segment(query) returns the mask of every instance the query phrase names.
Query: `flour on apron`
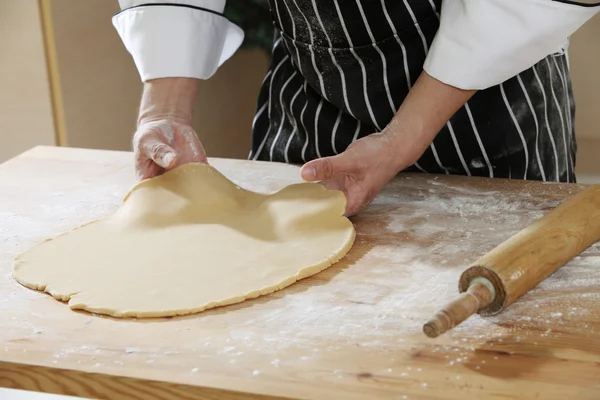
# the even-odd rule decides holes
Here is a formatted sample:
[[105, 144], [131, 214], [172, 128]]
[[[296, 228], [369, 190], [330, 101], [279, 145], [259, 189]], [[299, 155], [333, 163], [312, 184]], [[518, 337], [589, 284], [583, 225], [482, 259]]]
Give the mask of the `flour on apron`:
[[[271, 11], [276, 29], [271, 64], [263, 82], [253, 124], [252, 159], [301, 164], [313, 159], [338, 154], [357, 139], [382, 130], [390, 121], [421, 72], [426, 55], [439, 26], [440, 0], [328, 0], [271, 0]], [[529, 69], [501, 84], [479, 92], [453, 116], [419, 160], [406, 171], [569, 182], [575, 181], [574, 169], [576, 148], [573, 126], [575, 108], [566, 51], [547, 57]]]

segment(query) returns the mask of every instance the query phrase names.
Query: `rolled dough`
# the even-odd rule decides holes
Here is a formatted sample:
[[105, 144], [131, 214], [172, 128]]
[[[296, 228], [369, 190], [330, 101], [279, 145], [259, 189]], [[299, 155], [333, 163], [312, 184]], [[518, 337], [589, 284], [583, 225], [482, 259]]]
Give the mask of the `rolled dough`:
[[159, 317], [190, 314], [264, 295], [283, 288], [298, 280], [320, 272], [344, 256], [353, 244], [355, 233], [352, 223], [344, 217], [345, 199], [343, 193], [326, 189], [319, 184], [305, 183], [291, 185], [270, 196], [241, 189], [209, 165], [189, 164], [177, 168], [161, 176], [139, 183], [126, 195], [122, 204], [115, 214], [105, 219], [92, 222], [39, 244], [14, 259], [13, 274], [16, 280], [29, 288], [46, 291], [57, 299], [67, 301], [70, 308], [121, 317]]

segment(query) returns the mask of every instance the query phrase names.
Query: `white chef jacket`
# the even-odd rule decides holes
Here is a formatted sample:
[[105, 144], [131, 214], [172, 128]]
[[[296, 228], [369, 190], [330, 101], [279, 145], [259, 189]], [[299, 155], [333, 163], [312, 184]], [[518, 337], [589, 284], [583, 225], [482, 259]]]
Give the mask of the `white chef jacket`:
[[[433, 77], [449, 85], [463, 89], [484, 89], [499, 84], [532, 66], [547, 56], [566, 48], [570, 36], [600, 10], [600, 4], [585, 4], [562, 0], [443, 0], [439, 28], [424, 63], [424, 70]], [[222, 16], [226, 0], [118, 0], [122, 11], [113, 17], [113, 23], [125, 46], [132, 56], [143, 81], [168, 77], [183, 77], [207, 79], [238, 49], [245, 37], [242, 30]]]

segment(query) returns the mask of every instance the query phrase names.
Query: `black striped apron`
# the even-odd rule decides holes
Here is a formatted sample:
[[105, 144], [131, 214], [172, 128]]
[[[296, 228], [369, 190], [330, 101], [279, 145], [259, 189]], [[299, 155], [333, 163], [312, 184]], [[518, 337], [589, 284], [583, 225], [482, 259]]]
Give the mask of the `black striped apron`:
[[[388, 124], [420, 73], [430, 45], [438, 29], [441, 0], [269, 0], [276, 30], [271, 64], [263, 82], [253, 123], [252, 159], [301, 164], [316, 158], [334, 155], [345, 150], [349, 144], [359, 138], [381, 130]], [[567, 55], [562, 52], [547, 57], [531, 68], [497, 86], [479, 92], [451, 118], [419, 160], [405, 171], [570, 182], [576, 181], [574, 171], [576, 148], [573, 123], [575, 108], [573, 100]]]

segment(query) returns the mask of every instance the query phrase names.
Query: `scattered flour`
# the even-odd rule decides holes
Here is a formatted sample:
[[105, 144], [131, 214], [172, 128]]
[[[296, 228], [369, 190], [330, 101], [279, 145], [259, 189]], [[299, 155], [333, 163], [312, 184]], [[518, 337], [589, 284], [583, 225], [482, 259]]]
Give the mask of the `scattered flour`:
[[[526, 192], [510, 195], [487, 190], [451, 187], [454, 195], [448, 197], [448, 186], [431, 180], [419, 190], [395, 191], [395, 196], [384, 196], [375, 200], [369, 212], [385, 214], [386, 226], [356, 223], [358, 235], [354, 251], [361, 254], [359, 264], [348, 259], [348, 268], [333, 267], [305, 287], [292, 286], [261, 304], [261, 315], [241, 325], [233, 314], [222, 313], [218, 319], [234, 324], [234, 317], [238, 324], [230, 333], [232, 341], [242, 343], [250, 350], [264, 351], [292, 347], [311, 348], [316, 340], [330, 342], [327, 347], [333, 349], [351, 344], [363, 347], [379, 347], [402, 342], [402, 335], [422, 335], [422, 324], [458, 293], [458, 281], [462, 272], [477, 259], [558, 204], [554, 201], [538, 201]], [[600, 252], [600, 246], [593, 246], [583, 258], [578, 258], [542, 283], [534, 291], [541, 299], [550, 288], [558, 289], [571, 285], [590, 287], [590, 278], [600, 286], [600, 257], [591, 256]], [[498, 324], [517, 318], [509, 309], [497, 317], [485, 318], [475, 315], [454, 330], [458, 335], [465, 334], [482, 339], [484, 333], [489, 336], [498, 332]], [[544, 319], [560, 320], [568, 310], [547, 312]], [[371, 237], [378, 235], [380, 243], [388, 243], [369, 248]], [[589, 293], [576, 295], [580, 299], [594, 294]], [[465, 357], [451, 361], [460, 364]], [[524, 296], [526, 307], [532, 307]], [[530, 308], [526, 316], [533, 317]]]
[[[315, 277], [269, 296], [233, 306], [229, 310], [217, 309], [185, 319], [187, 326], [197, 323], [203, 327], [219, 326], [225, 337], [195, 336], [204, 329], [183, 330], [172, 335], [183, 339], [173, 347], [185, 347], [195, 357], [209, 357], [246, 368], [246, 352], [267, 354], [291, 347], [299, 350], [295, 361], [309, 363], [321, 357], [320, 351], [355, 346], [378, 348], [401, 345], [406, 335], [421, 335], [422, 324], [442, 306], [456, 295], [458, 279], [468, 265], [552, 207], [557, 202], [542, 203], [526, 192], [511, 195], [487, 190], [442, 183], [433, 179], [426, 181], [408, 177], [396, 185], [393, 194], [378, 197], [368, 211], [373, 218], [356, 218], [358, 235], [355, 246], [344, 261]], [[16, 254], [34, 242], [114, 211], [129, 185], [98, 185], [99, 178], [94, 182], [76, 182], [62, 192], [51, 192], [51, 188], [41, 188], [29, 204], [38, 204], [38, 208], [0, 201], [0, 217], [0, 247]], [[600, 246], [595, 246], [536, 287], [533, 291], [499, 316], [485, 319], [475, 315], [455, 329], [456, 333], [485, 340], [498, 324], [507, 322], [524, 326], [555, 323], [585, 316], [600, 299]], [[1, 325], [5, 330], [24, 326], [25, 306], [15, 308], [15, 304], [29, 305], [40, 296], [15, 285], [18, 296], [27, 300], [15, 303], [10, 297], [0, 299], [0, 313], [9, 315]], [[244, 186], [246, 172], [237, 168], [223, 169], [227, 176], [236, 175], [242, 186], [262, 191], [278, 189], [298, 172], [290, 166], [275, 174], [265, 165], [263, 181]], [[164, 343], [164, 338], [144, 337], [145, 343], [127, 343], [125, 353], [152, 354], [148, 364], [170, 362], [175, 357], [161, 357], [169, 353], [148, 343]], [[90, 356], [98, 348], [71, 344], [67, 350], [56, 350], [54, 363], [73, 354]], [[281, 368], [291, 360], [277, 358], [272, 354], [264, 363], [247, 369], [254, 377], [271, 368]], [[457, 352], [445, 361], [457, 368], [466, 363], [465, 355]], [[34, 325], [21, 329], [29, 336], [36, 336]], [[130, 325], [138, 332], [148, 332], [147, 325]], [[88, 320], [90, 333], [99, 320], [95, 317]], [[340, 379], [347, 374], [333, 366], [332, 370]], [[18, 236], [28, 234], [28, 244], [20, 241]], [[108, 343], [107, 339], [99, 334], [97, 343]], [[54, 334], [48, 328], [38, 338]], [[401, 372], [401, 376], [418, 375], [412, 372]], [[91, 356], [84, 361], [92, 364], [96, 357]], [[2, 265], [10, 266], [10, 261], [4, 258]], [[112, 351], [124, 355], [121, 347]], [[102, 322], [104, 327], [113, 326], [107, 321]], [[2, 274], [11, 275], [8, 267]], [[375, 219], [383, 223], [369, 223]]]

